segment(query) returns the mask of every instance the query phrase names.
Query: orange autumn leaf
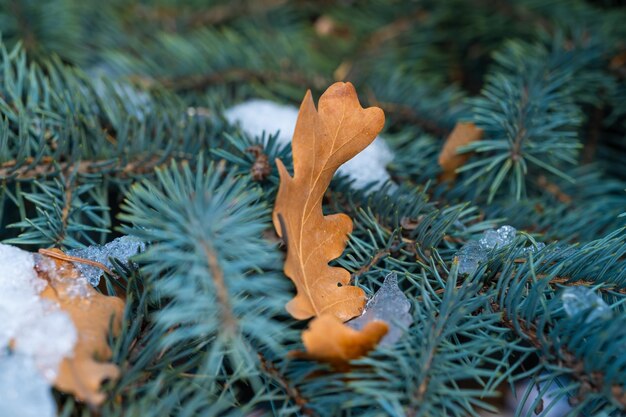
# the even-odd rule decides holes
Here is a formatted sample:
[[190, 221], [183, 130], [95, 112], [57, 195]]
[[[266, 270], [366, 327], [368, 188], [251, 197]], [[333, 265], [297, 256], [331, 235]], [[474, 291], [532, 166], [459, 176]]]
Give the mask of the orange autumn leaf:
[[280, 185], [272, 218], [276, 230], [286, 243], [288, 251], [284, 269], [285, 273], [295, 284], [298, 293], [287, 305], [288, 312], [297, 319], [305, 319], [329, 313], [343, 322], [362, 313], [365, 301], [365, 294], [360, 288], [349, 285], [350, 273], [341, 267], [332, 267], [327, 264], [341, 255], [345, 248], [348, 235], [352, 230], [352, 220], [345, 214], [324, 215], [322, 211], [322, 198], [336, 170], [371, 143], [384, 125], [384, 114], [380, 108], [362, 108], [352, 84], [338, 82], [329, 87], [319, 100], [319, 107], [317, 111], [309, 90], [301, 105], [292, 142], [294, 175], [290, 176], [282, 162], [276, 161], [280, 177]]
[[469, 144], [482, 138], [483, 130], [479, 128], [472, 122], [459, 122], [447, 138], [439, 157], [438, 161], [442, 171], [441, 179], [445, 181], [455, 179], [457, 174], [455, 171], [466, 163], [470, 156], [468, 153], [462, 154], [457, 154], [458, 148]]
[[[78, 337], [72, 356], [62, 360], [54, 385], [58, 390], [72, 394], [78, 399], [93, 405], [100, 405], [107, 398], [100, 391], [101, 384], [106, 380], [118, 379], [120, 370], [114, 363], [105, 362], [113, 356], [107, 339], [111, 323], [115, 334], [119, 333], [125, 303], [118, 297], [106, 296], [98, 292], [88, 283], [80, 284], [80, 273], [71, 262], [42, 255], [36, 267], [41, 279], [45, 279], [49, 284], [40, 295], [59, 304], [60, 308], [69, 315], [76, 329]], [[60, 251], [49, 251], [63, 255]]]
[[367, 323], [363, 329], [359, 331], [351, 328], [331, 315], [323, 315], [312, 320], [309, 325], [309, 329], [303, 332], [302, 337], [306, 350], [306, 357], [340, 366], [344, 365], [349, 361], [360, 357], [366, 354], [376, 346], [388, 331], [388, 325], [382, 321], [374, 321]]

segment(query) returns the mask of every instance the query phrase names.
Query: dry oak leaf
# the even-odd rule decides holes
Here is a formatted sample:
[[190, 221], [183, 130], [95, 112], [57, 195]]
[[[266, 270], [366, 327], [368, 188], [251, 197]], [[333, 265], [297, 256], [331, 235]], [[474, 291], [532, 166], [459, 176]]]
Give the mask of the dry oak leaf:
[[[39, 276], [49, 284], [40, 295], [57, 303], [61, 309], [68, 313], [76, 329], [78, 337], [72, 357], [64, 358], [59, 367], [59, 373], [53, 385], [60, 391], [73, 394], [77, 399], [95, 406], [101, 404], [107, 397], [99, 391], [102, 383], [106, 380], [111, 380], [119, 378], [119, 369], [115, 364], [106, 362], [112, 355], [107, 338], [111, 323], [114, 335], [120, 331], [124, 307], [124, 302], [118, 297], [104, 295], [98, 292], [86, 281], [83, 286], [78, 281], [82, 276], [71, 262], [41, 255], [36, 265]], [[46, 252], [57, 252], [62, 255], [60, 251], [50, 250]]]
[[345, 365], [348, 361], [361, 357], [373, 349], [388, 332], [388, 325], [383, 321], [373, 321], [366, 324], [360, 331], [352, 329], [331, 315], [323, 315], [312, 320], [309, 324], [309, 329], [303, 332], [302, 337], [306, 350], [306, 357], [329, 363], [340, 367]]
[[453, 130], [448, 137], [439, 156], [438, 162], [442, 169], [441, 180], [445, 181], [454, 179], [458, 175], [455, 171], [466, 163], [470, 156], [468, 153], [462, 154], [457, 153], [458, 148], [469, 144], [482, 138], [483, 134], [483, 130], [479, 128], [472, 122], [460, 122], [455, 125]]
[[272, 219], [276, 230], [286, 243], [288, 252], [284, 270], [296, 286], [297, 294], [285, 307], [294, 318], [302, 320], [328, 313], [343, 322], [362, 313], [365, 302], [365, 294], [360, 288], [349, 285], [350, 273], [341, 267], [332, 267], [327, 264], [341, 255], [345, 248], [348, 235], [352, 230], [352, 220], [345, 214], [333, 214], [325, 216], [322, 211], [322, 198], [337, 168], [360, 152], [372, 142], [384, 125], [384, 115], [382, 110], [374, 107], [362, 109], [352, 84], [338, 82], [329, 87], [319, 100], [318, 111], [308, 90], [301, 105], [292, 142], [294, 177], [290, 176], [282, 162], [276, 161], [280, 178], [280, 184]]

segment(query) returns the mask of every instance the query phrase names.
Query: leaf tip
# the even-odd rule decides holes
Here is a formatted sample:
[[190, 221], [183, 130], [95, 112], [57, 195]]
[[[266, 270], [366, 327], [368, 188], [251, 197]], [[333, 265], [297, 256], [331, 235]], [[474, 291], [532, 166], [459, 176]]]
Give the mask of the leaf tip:
[[364, 356], [376, 347], [389, 330], [387, 323], [383, 321], [373, 321], [369, 323], [360, 331], [351, 328], [332, 315], [324, 314], [311, 321], [307, 330], [303, 332], [302, 338], [306, 351], [306, 357], [338, 366], [344, 366], [351, 360]]

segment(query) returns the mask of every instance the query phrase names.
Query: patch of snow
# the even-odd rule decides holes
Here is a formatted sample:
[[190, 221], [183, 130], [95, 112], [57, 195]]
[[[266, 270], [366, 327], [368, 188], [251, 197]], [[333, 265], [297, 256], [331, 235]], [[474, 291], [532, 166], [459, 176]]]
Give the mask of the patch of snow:
[[108, 80], [105, 74], [103, 77], [104, 71], [97, 69], [92, 69], [91, 74], [92, 84], [93, 90], [99, 99], [105, 102], [119, 102], [120, 110], [126, 112], [126, 114], [120, 114], [121, 117], [131, 115], [140, 121], [144, 121], [150, 113], [154, 111], [153, 101], [150, 95], [144, 91], [126, 82], [114, 81]]
[[27, 357], [32, 358], [38, 368], [47, 381], [52, 382], [57, 378], [59, 365], [63, 358], [71, 356], [78, 337], [73, 323], [68, 314], [59, 309], [57, 305], [43, 298], [38, 305], [37, 315], [32, 314], [31, 319], [23, 323], [23, 327], [14, 336], [14, 351]]
[[18, 417], [50, 417], [56, 415], [56, 406], [50, 392], [50, 384], [56, 379], [59, 365], [63, 358], [71, 356], [77, 339], [77, 332], [69, 315], [54, 302], [40, 297], [40, 293], [47, 287], [48, 283], [44, 280], [39, 278], [35, 269], [35, 255], [10, 245], [0, 244], [0, 415]]
[[59, 364], [63, 358], [71, 355], [77, 338], [76, 330], [68, 314], [61, 310], [58, 305], [46, 299], [42, 299], [39, 295], [47, 285], [46, 281], [39, 278], [35, 271], [35, 259], [33, 254], [12, 246], [0, 244], [0, 324], [0, 350], [10, 345], [14, 351], [32, 359], [43, 376], [50, 382], [56, 378]]
[[22, 355], [13, 354], [11, 355], [0, 355], [0, 415], [4, 417], [53, 417], [57, 415], [56, 411], [57, 407], [52, 395], [49, 383], [39, 372], [32, 359]]
[[253, 137], [261, 135], [263, 131], [270, 134], [273, 134], [279, 131], [278, 140], [281, 144], [285, 144], [290, 143], [293, 136], [298, 115], [298, 110], [295, 106], [289, 105], [283, 105], [267, 100], [253, 99], [233, 106], [225, 111], [225, 116], [230, 124], [237, 125], [247, 134]]
[[0, 350], [8, 345], [25, 321], [29, 318], [37, 308], [39, 300], [38, 294], [48, 285], [45, 281], [38, 278], [34, 269], [34, 262], [32, 254], [12, 246], [0, 244], [0, 324]]
[[[226, 110], [225, 116], [229, 123], [237, 125], [249, 136], [259, 136], [264, 132], [274, 134], [280, 130], [277, 140], [282, 144], [286, 144], [291, 142], [294, 132], [298, 114], [298, 110], [295, 106], [278, 104], [268, 100], [254, 99], [234, 106]], [[391, 179], [385, 167], [393, 160], [393, 154], [384, 140], [379, 136], [366, 148], [352, 159], [340, 167], [337, 172], [352, 179], [354, 188], [362, 189], [368, 185], [374, 184], [375, 189]]]
[[393, 154], [382, 137], [378, 136], [373, 142], [360, 153], [338, 168], [338, 173], [349, 177], [354, 181], [353, 186], [358, 189], [363, 189], [369, 185], [374, 184], [374, 188], [380, 187], [391, 179], [385, 167], [393, 160]]

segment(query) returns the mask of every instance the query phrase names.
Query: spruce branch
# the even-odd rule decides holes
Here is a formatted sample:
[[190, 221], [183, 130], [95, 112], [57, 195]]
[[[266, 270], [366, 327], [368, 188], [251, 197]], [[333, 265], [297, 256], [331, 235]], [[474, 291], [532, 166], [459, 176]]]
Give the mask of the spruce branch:
[[[556, 364], [559, 368], [570, 370], [567, 374], [579, 382], [579, 389], [577, 394], [573, 397], [576, 402], [582, 402], [587, 400], [587, 396], [591, 393], [595, 393], [601, 395], [611, 394], [613, 402], [619, 404], [622, 410], [626, 410], [626, 402], [623, 393], [623, 388], [616, 384], [607, 387], [605, 381], [605, 377], [602, 372], [595, 371], [591, 372], [587, 371], [584, 361], [580, 359], [561, 345], [557, 353], [553, 351], [554, 345], [550, 344], [546, 346], [547, 339], [546, 336], [539, 336], [536, 326], [520, 322], [516, 322], [510, 318], [505, 308], [502, 308], [496, 301], [491, 300], [491, 306], [494, 312], [501, 313], [502, 317], [502, 324], [513, 332], [517, 333], [523, 336], [524, 340], [530, 343], [539, 352], [551, 351], [558, 359], [556, 359]], [[544, 355], [538, 355], [543, 362], [550, 363], [552, 360]], [[544, 331], [550, 331], [550, 329], [544, 329]]]
[[462, 152], [476, 152], [481, 159], [468, 164], [458, 171], [472, 173], [464, 184], [477, 184], [476, 196], [488, 188], [488, 202], [492, 202], [503, 183], [510, 182], [510, 189], [518, 200], [526, 191], [526, 177], [537, 169], [573, 182], [573, 178], [565, 172], [565, 165], [574, 163], [578, 148], [577, 131], [582, 122], [581, 112], [575, 101], [581, 97], [575, 80], [583, 74], [601, 52], [584, 45], [578, 54], [560, 45], [553, 46], [551, 50], [539, 46], [513, 42], [508, 44], [495, 56], [500, 70], [488, 78], [481, 97], [471, 101], [475, 114], [474, 118], [480, 126], [486, 129], [486, 138], [462, 148]]
[[[260, 236], [270, 217], [258, 200], [258, 192], [250, 187], [251, 182], [226, 175], [213, 164], [205, 168], [202, 161], [195, 167], [172, 164], [169, 168], [157, 170], [156, 182], [144, 181], [134, 186], [125, 204], [121, 218], [127, 223], [124, 230], [152, 244], [148, 250], [136, 258], [153, 289], [153, 294], [162, 305], [155, 319], [156, 326], [168, 335], [159, 343], [166, 351], [180, 344], [191, 346], [196, 352], [193, 358], [183, 359], [191, 365], [187, 372], [192, 378], [206, 374], [223, 389], [238, 391], [248, 384], [260, 401], [271, 393], [263, 381], [264, 375], [260, 359], [280, 355], [284, 347], [294, 336], [284, 319], [283, 306], [287, 298], [286, 283], [272, 272], [277, 266], [275, 249]], [[161, 213], [156, 219], [153, 213]]]
[[[107, 340], [122, 376], [102, 386], [107, 398], [100, 408], [91, 408], [64, 393], [54, 392], [61, 417], [288, 416], [479, 416], [484, 409], [500, 415], [511, 409], [509, 401], [493, 402], [507, 383], [517, 395], [515, 415], [554, 415], [558, 400], [569, 401], [569, 415], [617, 417], [626, 412], [625, 328], [626, 260], [624, 146], [626, 103], [624, 44], [626, 12], [610, 1], [554, 0], [412, 2], [369, 0], [351, 2], [219, 1], [211, 5], [187, 0], [173, 8], [162, 1], [110, 2], [64, 0], [30, 1], [0, 0], [3, 45], [0, 49], [0, 197], [2, 237], [66, 261], [87, 262], [45, 247], [78, 248], [111, 240], [115, 231], [139, 237], [150, 248], [131, 265], [113, 264], [97, 291], [126, 297], [122, 333]], [[225, 122], [232, 104], [257, 97], [281, 104], [298, 102], [306, 88], [323, 89], [335, 78], [347, 78], [387, 113], [388, 122], [381, 138], [393, 153], [387, 185], [358, 189], [354, 177], [336, 176], [322, 197], [322, 213], [345, 212], [355, 222], [345, 252], [329, 265], [350, 271], [350, 282], [370, 297], [383, 288], [385, 275], [396, 272], [398, 287], [411, 304], [412, 323], [395, 343], [377, 348], [340, 371], [286, 354], [302, 348], [299, 326], [283, 310], [295, 289], [281, 272], [280, 244], [270, 227], [268, 208], [275, 202], [279, 179], [274, 160], [292, 161], [290, 147], [272, 131], [255, 137]], [[459, 150], [470, 155], [454, 182], [442, 183], [437, 159], [443, 139], [456, 123], [471, 120], [487, 129], [484, 139]], [[461, 247], [503, 222], [521, 230], [514, 242], [487, 253], [473, 274], [457, 275]], [[599, 319], [590, 308], [578, 311], [562, 295], [588, 294], [605, 314]], [[15, 350], [12, 345], [0, 354], [0, 361]], [[255, 113], [250, 122], [273, 117]]]
[[235, 319], [232, 314], [232, 308], [230, 304], [228, 292], [224, 279], [224, 275], [222, 270], [219, 265], [218, 257], [215, 251], [208, 242], [202, 241], [200, 244], [204, 250], [212, 278], [213, 278], [216, 290], [216, 295], [221, 311], [221, 317], [224, 322], [226, 328], [226, 332], [233, 333], [237, 331], [237, 324]]

